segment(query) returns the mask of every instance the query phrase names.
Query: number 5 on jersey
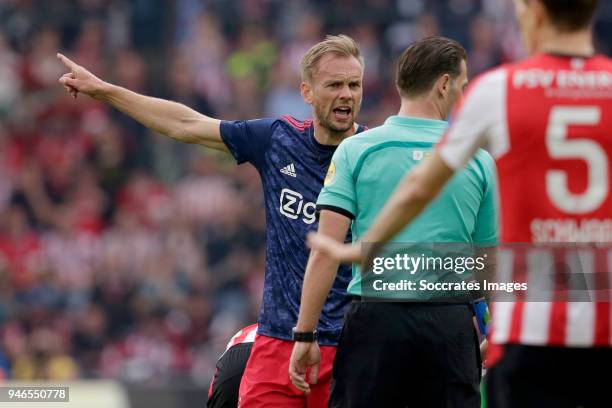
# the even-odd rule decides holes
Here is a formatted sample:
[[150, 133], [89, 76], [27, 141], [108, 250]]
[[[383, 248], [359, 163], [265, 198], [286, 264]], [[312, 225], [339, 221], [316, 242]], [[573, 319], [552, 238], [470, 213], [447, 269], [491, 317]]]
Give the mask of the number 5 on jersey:
[[556, 106], [551, 109], [546, 135], [546, 144], [548, 152], [551, 158], [560, 160], [575, 159], [586, 162], [588, 173], [587, 186], [585, 192], [577, 194], [570, 191], [568, 181], [568, 174], [562, 170], [549, 170], [546, 175], [546, 183], [547, 193], [552, 203], [560, 210], [568, 214], [584, 214], [595, 210], [601, 206], [608, 194], [608, 159], [604, 150], [596, 141], [588, 139], [568, 139], [568, 126], [596, 126], [600, 124], [601, 116], [601, 109], [596, 106]]

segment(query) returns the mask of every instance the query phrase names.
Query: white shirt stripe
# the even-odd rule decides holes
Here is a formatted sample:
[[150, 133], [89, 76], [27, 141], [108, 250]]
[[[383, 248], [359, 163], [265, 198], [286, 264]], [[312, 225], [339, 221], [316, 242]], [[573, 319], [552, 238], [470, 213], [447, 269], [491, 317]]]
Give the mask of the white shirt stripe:
[[510, 327], [515, 304], [514, 302], [508, 302], [497, 302], [493, 304], [492, 309], [492, 339], [494, 343], [503, 344], [507, 342], [510, 332]]
[[440, 147], [439, 153], [446, 164], [454, 169], [459, 169], [464, 167], [479, 147], [487, 146], [492, 156], [498, 158], [510, 149], [509, 142], [507, 120], [506, 96], [507, 90], [507, 71], [501, 67], [481, 77], [469, 92]]
[[567, 253], [567, 262], [570, 267], [573, 282], [578, 286], [578, 290], [570, 291], [570, 300], [567, 305], [566, 340], [566, 346], [592, 346], [594, 341], [595, 313], [594, 304], [588, 298], [589, 292], [584, 290], [584, 285], [586, 282], [587, 287], [592, 287], [591, 277], [594, 270], [594, 256], [592, 251], [585, 250]]
[[257, 333], [257, 329], [255, 328], [248, 333], [243, 342], [243, 343], [247, 343], [254, 342]]
[[[491, 308], [492, 324], [492, 338], [494, 342], [501, 343], [505, 343], [509, 336], [511, 320], [514, 307], [514, 303], [510, 302], [513, 296], [508, 294], [504, 294], [501, 297], [495, 296], [495, 301]], [[514, 254], [511, 250], [500, 248], [497, 254], [497, 272], [495, 281], [500, 282], [512, 282]]]
[[529, 301], [524, 304], [520, 337], [521, 344], [540, 345], [544, 345], [548, 341], [549, 333], [551, 303], [547, 301], [550, 297], [551, 292], [554, 288], [553, 276], [554, 266], [553, 256], [549, 250], [541, 249], [530, 249], [527, 255], [528, 281], [528, 290], [527, 297]]

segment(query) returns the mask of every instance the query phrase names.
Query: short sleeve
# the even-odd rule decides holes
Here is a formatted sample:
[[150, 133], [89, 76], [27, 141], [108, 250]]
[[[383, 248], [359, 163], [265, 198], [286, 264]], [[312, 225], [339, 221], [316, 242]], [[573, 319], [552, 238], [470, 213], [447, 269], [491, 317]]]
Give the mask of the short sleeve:
[[254, 119], [256, 120], [236, 121], [222, 121], [220, 127], [221, 138], [239, 165], [245, 162], [251, 162], [255, 167], [259, 168], [263, 165], [265, 154], [270, 144], [272, 130], [272, 126], [275, 121], [274, 119]]
[[326, 209], [338, 212], [352, 219], [355, 218], [356, 210], [356, 201], [354, 181], [352, 175], [352, 168], [349, 163], [347, 157], [347, 142], [343, 142], [339, 146], [333, 156], [324, 182], [324, 186], [318, 197], [317, 204], [317, 212]]
[[507, 71], [503, 68], [499, 68], [476, 79], [474, 85], [467, 91], [451, 126], [438, 145], [437, 149], [443, 161], [450, 167], [456, 170], [464, 167], [480, 147], [486, 146], [494, 157], [499, 157], [508, 150], [508, 139], [506, 105]]
[[477, 216], [475, 228], [473, 235], [473, 243], [482, 246], [495, 246], [498, 242], [498, 201], [497, 178], [495, 165], [491, 156], [484, 151], [480, 151], [475, 160], [478, 160], [482, 166], [484, 175], [483, 184], [484, 192], [482, 201]]

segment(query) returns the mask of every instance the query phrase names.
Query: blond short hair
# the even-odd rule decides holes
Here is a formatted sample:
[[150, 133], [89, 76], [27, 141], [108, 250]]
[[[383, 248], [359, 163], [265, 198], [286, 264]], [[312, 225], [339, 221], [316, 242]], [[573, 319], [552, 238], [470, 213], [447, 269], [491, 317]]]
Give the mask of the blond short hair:
[[340, 56], [351, 57], [355, 57], [363, 67], [364, 63], [358, 44], [349, 36], [341, 34], [342, 35], [330, 35], [326, 36], [325, 40], [316, 44], [309, 49], [303, 57], [300, 66], [303, 81], [307, 82], [311, 81], [316, 70], [319, 62], [324, 56], [330, 53]]

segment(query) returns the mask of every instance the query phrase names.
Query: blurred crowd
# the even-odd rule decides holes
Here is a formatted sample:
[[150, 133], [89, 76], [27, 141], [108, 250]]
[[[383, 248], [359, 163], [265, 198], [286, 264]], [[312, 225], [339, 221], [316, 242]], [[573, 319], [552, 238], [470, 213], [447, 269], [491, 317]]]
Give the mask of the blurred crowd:
[[[363, 109], [358, 121], [372, 128], [400, 106], [393, 83], [395, 58], [412, 40], [435, 34], [449, 35], [467, 46], [470, 75], [524, 55], [513, 22], [512, 0], [293, 0], [0, 0], [0, 378], [31, 379], [107, 378], [145, 384], [192, 383], [204, 385], [210, 378], [218, 355], [233, 332], [257, 319], [265, 258], [265, 219], [258, 175], [250, 165], [234, 166], [231, 158], [206, 152], [195, 146], [183, 145], [153, 134], [118, 112], [87, 98], [71, 99], [56, 81], [65, 72], [54, 56], [60, 50], [104, 79], [140, 92], [182, 102], [209, 116], [227, 119], [266, 117], [290, 114], [303, 120], [311, 114], [298, 93], [300, 57], [327, 33], [347, 33], [360, 43], [366, 62]], [[611, 53], [612, 6], [603, 2], [597, 32], [601, 52]]]

